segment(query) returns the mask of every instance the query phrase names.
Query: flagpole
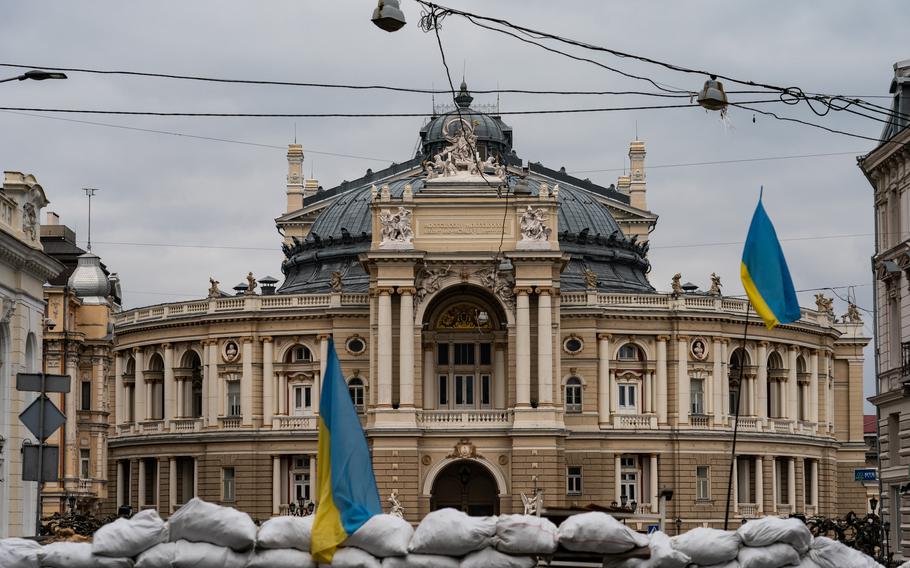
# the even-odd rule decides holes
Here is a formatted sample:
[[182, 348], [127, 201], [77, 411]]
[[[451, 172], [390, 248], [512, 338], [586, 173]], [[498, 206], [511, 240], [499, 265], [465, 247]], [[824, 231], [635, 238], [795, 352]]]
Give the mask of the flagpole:
[[735, 404], [732, 446], [730, 460], [724, 522], [724, 530], [728, 530], [729, 517], [733, 483], [733, 477], [735, 473], [734, 468], [736, 457], [736, 447], [738, 432], [738, 422], [740, 411], [741, 402], [742, 382], [747, 352], [746, 345], [748, 334], [748, 328], [751, 311], [751, 301], [747, 300], [747, 311], [744, 326], [742, 344], [742, 354], [740, 358], [739, 371], [737, 381], [737, 387], [735, 393]]

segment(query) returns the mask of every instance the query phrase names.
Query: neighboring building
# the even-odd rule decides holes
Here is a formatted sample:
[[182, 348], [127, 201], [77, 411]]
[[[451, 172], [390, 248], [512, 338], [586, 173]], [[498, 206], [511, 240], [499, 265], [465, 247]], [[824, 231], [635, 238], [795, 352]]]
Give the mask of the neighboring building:
[[78, 247], [74, 231], [59, 222], [59, 218], [54, 212], [47, 212], [47, 224], [41, 226], [41, 242], [45, 252], [64, 266], [64, 270], [49, 280], [43, 291], [47, 303], [48, 325], [45, 331], [45, 371], [54, 374], [68, 374], [71, 378], [71, 389], [68, 395], [50, 395], [67, 416], [66, 425], [50, 441], [60, 445], [61, 466], [59, 482], [47, 484], [42, 494], [44, 514], [61, 511], [71, 505], [82, 511], [97, 512], [107, 495], [107, 443], [110, 415], [110, 390], [107, 379], [113, 375], [112, 360], [113, 336], [112, 314], [119, 310], [120, 299], [119, 284], [116, 276], [107, 272], [99, 257]]
[[866, 446], [866, 457], [865, 464], [867, 467], [878, 468], [878, 453], [879, 449], [878, 444], [878, 425], [876, 415], [865, 415], [863, 422], [864, 439]]
[[48, 203], [44, 191], [32, 175], [8, 171], [3, 174], [3, 185], [0, 189], [0, 537], [35, 535], [37, 496], [37, 483], [22, 481], [22, 454], [24, 445], [35, 443], [36, 439], [19, 420], [19, 415], [36, 397], [37, 393], [16, 391], [16, 374], [23, 372], [40, 372], [42, 365], [42, 344], [45, 309], [42, 286], [63, 268], [60, 264], [43, 253], [39, 239], [39, 214]]
[[890, 90], [894, 98], [892, 108], [895, 116], [883, 131], [880, 145], [858, 161], [859, 165], [874, 189], [875, 219], [875, 255], [873, 259], [873, 271], [876, 281], [875, 298], [877, 369], [877, 394], [869, 399], [878, 407], [880, 442], [880, 473], [882, 481], [882, 514], [890, 526], [891, 547], [899, 559], [910, 558], [910, 514], [907, 498], [900, 489], [910, 483], [910, 455], [901, 449], [910, 447], [910, 291], [910, 213], [910, 127], [910, 59], [894, 64], [895, 75]]
[[444, 505], [481, 515], [522, 511], [522, 496], [543, 489], [545, 509], [555, 515], [594, 504], [635, 503], [640, 513], [657, 513], [662, 489], [675, 491], [667, 514], [684, 528], [722, 524], [732, 433], [730, 378], [744, 377], [733, 508], [736, 519], [797, 512], [837, 515], [866, 509], [866, 492], [853, 473], [864, 465], [862, 348], [868, 343], [859, 318], [836, 322], [828, 300], [819, 297], [820, 310], [803, 309], [801, 320], [770, 331], [753, 315], [746, 345], [742, 343], [747, 301], [721, 295], [719, 278], [707, 293], [675, 283], [673, 293], [656, 292], [648, 280], [647, 237], [658, 218], [646, 208], [645, 143], [630, 145], [631, 173], [613, 189], [536, 164], [523, 164], [512, 149], [512, 130], [499, 119], [474, 109], [464, 86], [457, 110], [433, 118], [422, 130], [419, 157], [324, 191], [302, 177], [303, 148], [289, 148], [288, 211], [276, 220], [285, 237], [282, 287], [228, 297], [213, 287], [208, 298], [128, 310], [115, 316], [116, 431], [110, 436], [110, 476], [118, 488], [107, 506], [157, 507], [166, 515], [193, 496], [233, 505], [262, 520], [314, 495], [319, 393], [330, 336], [334, 339], [351, 395], [363, 417], [383, 501], [396, 489], [410, 521]]

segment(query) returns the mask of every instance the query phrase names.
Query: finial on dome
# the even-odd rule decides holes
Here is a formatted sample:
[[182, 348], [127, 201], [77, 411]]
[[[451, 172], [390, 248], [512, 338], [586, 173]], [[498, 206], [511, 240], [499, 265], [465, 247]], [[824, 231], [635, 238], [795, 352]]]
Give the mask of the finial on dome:
[[473, 100], [473, 98], [468, 90], [467, 86], [465, 81], [463, 80], [460, 86], [460, 90], [458, 94], [455, 98], [455, 101], [460, 108], [469, 108]]

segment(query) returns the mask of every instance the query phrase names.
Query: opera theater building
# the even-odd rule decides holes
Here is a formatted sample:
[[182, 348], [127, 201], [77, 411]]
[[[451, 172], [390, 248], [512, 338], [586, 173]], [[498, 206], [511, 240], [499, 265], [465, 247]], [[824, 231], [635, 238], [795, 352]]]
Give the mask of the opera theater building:
[[664, 293], [649, 281], [648, 238], [658, 219], [647, 207], [644, 143], [630, 143], [630, 174], [607, 188], [517, 157], [512, 130], [497, 115], [472, 108], [472, 98], [463, 84], [456, 108], [433, 117], [420, 131], [421, 146], [415, 158], [326, 190], [303, 177], [304, 149], [294, 143], [288, 150], [287, 211], [276, 220], [284, 240], [283, 282], [263, 275], [234, 291], [221, 291], [214, 281], [207, 297], [116, 313], [107, 507], [158, 508], [165, 516], [193, 496], [238, 507], [259, 520], [304, 508], [314, 496], [320, 387], [330, 338], [334, 341], [353, 401], [362, 417], [384, 506], [393, 492], [412, 522], [438, 507], [456, 507], [477, 515], [518, 512], [532, 499], [550, 514], [594, 508], [623, 507], [642, 524], [662, 512], [681, 529], [723, 524], [736, 401], [740, 409], [731, 509], [734, 522], [763, 515], [864, 513], [868, 508], [866, 488], [854, 479], [854, 469], [864, 467], [862, 349], [868, 342], [858, 316], [836, 317], [824, 296], [796, 322], [768, 331], [753, 311], [743, 344], [747, 300], [723, 296], [718, 277], [708, 291], [681, 284], [677, 276]]

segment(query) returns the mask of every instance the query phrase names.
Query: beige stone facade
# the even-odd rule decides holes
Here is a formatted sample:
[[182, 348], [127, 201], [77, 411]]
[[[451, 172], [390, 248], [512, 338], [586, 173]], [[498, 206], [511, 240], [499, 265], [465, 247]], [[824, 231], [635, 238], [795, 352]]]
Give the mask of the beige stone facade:
[[32, 175], [6, 171], [0, 193], [0, 453], [0, 537], [33, 535], [35, 530], [37, 499], [37, 483], [22, 480], [22, 453], [24, 444], [32, 444], [37, 441], [19, 420], [19, 414], [36, 399], [36, 393], [16, 391], [16, 373], [36, 373], [42, 370], [42, 344], [45, 310], [42, 287], [46, 280], [59, 272], [63, 266], [43, 253], [39, 239], [39, 214], [48, 203], [43, 189]]
[[[166, 515], [193, 495], [238, 506], [262, 520], [314, 495], [319, 390], [330, 336], [334, 341], [351, 394], [362, 415], [383, 502], [396, 489], [409, 521], [441, 506], [455, 506], [476, 514], [521, 512], [523, 498], [541, 489], [548, 514], [634, 501], [640, 529], [655, 521], [662, 490], [674, 490], [665, 514], [682, 528], [723, 523], [732, 434], [731, 379], [744, 378], [733, 507], [733, 519], [797, 512], [831, 515], [866, 510], [866, 491], [852, 476], [865, 460], [862, 415], [862, 324], [835, 322], [829, 312], [804, 309], [800, 320], [768, 332], [741, 299], [702, 291], [658, 293], [647, 280], [647, 235], [658, 217], [647, 210], [643, 142], [630, 146], [633, 167], [627, 186], [604, 188], [537, 164], [497, 164], [496, 153], [511, 144], [511, 129], [472, 109], [462, 106], [475, 130], [466, 151], [448, 128], [461, 117], [448, 114], [422, 128], [423, 156], [342, 186], [297, 199], [302, 149], [289, 150], [289, 205], [296, 208], [276, 220], [285, 237], [284, 283], [277, 294], [225, 296], [134, 309], [115, 315], [115, 429], [110, 439], [109, 479], [117, 479], [115, 505], [156, 506]], [[748, 317], [749, 338], [741, 340]]]

